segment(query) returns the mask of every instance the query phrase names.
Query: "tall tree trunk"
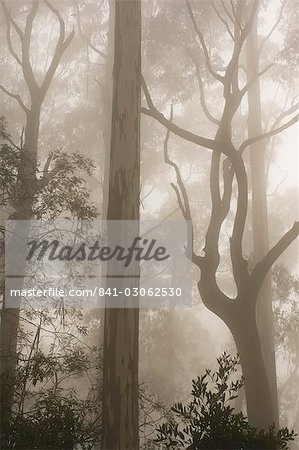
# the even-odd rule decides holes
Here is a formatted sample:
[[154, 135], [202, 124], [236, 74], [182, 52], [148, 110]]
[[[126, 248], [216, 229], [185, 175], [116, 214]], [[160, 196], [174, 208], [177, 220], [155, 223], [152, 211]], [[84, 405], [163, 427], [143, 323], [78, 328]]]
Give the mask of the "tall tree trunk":
[[[37, 83], [31, 63], [30, 52], [30, 47], [33, 23], [38, 11], [38, 2], [33, 0], [28, 13], [24, 30], [19, 33], [21, 41], [21, 59], [17, 62], [21, 63], [23, 76], [28, 89], [30, 107], [26, 107], [22, 100], [18, 96], [18, 101], [26, 116], [26, 121], [24, 137], [24, 145], [22, 149], [17, 182], [17, 197], [14, 202], [15, 212], [11, 218], [18, 220], [31, 220], [33, 216], [33, 208], [34, 198], [37, 191], [37, 163], [41, 108], [44, 100], [62, 56], [74, 36], [74, 31], [66, 38], [65, 33], [65, 25], [58, 11], [48, 2], [47, 6], [59, 21], [59, 38], [51, 61], [42, 83]], [[1, 420], [4, 414], [9, 413], [13, 398], [13, 392], [9, 381], [14, 377], [17, 361], [17, 337], [19, 325], [20, 308], [10, 308], [4, 301], [1, 312], [0, 356], [1, 385], [0, 389], [1, 399]], [[1, 1], [1, 5], [6, 21], [8, 31], [14, 23], [5, 1]], [[15, 53], [12, 47], [8, 45], [10, 52], [15, 59]], [[20, 278], [18, 282], [18, 289], [24, 281]], [[22, 230], [24, 236], [29, 230], [29, 224], [27, 229]]]
[[[28, 111], [26, 120], [24, 148], [21, 154], [20, 168], [18, 175], [18, 188], [16, 206], [16, 210], [13, 216], [13, 220], [31, 220], [33, 216], [32, 208], [36, 189], [36, 182], [37, 158], [39, 129], [41, 106], [39, 102], [35, 104], [32, 103], [30, 111]], [[0, 344], [0, 354], [1, 362], [0, 366], [1, 382], [0, 392], [1, 398], [1, 419], [8, 414], [9, 416], [13, 400], [13, 392], [11, 386], [16, 369], [17, 363], [17, 352], [18, 332], [20, 316], [20, 308], [12, 307], [6, 305], [5, 298], [5, 288], [3, 294], [4, 299], [1, 313]], [[23, 283], [23, 279], [19, 277], [15, 282], [19, 285], [14, 287], [17, 289], [22, 289]], [[23, 226], [21, 231], [22, 235], [29, 233], [29, 226]]]
[[111, 127], [113, 85], [112, 87], [113, 70], [114, 48], [115, 20], [115, 0], [109, 0], [109, 22], [108, 43], [105, 64], [105, 79], [103, 91], [103, 119], [102, 123], [103, 131], [104, 151], [105, 155], [104, 162], [104, 172], [103, 195], [103, 200], [102, 211], [103, 217], [107, 217], [108, 202], [109, 194], [109, 182], [110, 160]]
[[[266, 429], [273, 423], [273, 414], [272, 395], [268, 380], [267, 372], [265, 368], [261, 342], [256, 320], [254, 308], [250, 308], [239, 305], [236, 309], [231, 326], [230, 327], [233, 334], [236, 345], [240, 358], [244, 380], [244, 386], [246, 395], [247, 413], [249, 421], [253, 426]], [[244, 303], [248, 304], [252, 303], [252, 299], [244, 299]]]
[[[250, 147], [250, 159], [252, 194], [252, 219], [253, 241], [253, 255], [254, 263], [258, 262], [265, 256], [269, 249], [268, 234], [267, 201], [266, 195], [267, 191], [266, 165], [265, 162], [265, 145], [264, 141], [259, 141]], [[268, 275], [259, 294], [256, 315], [263, 356], [271, 391], [273, 414], [269, 426], [273, 421], [278, 427], [279, 421], [276, 368], [275, 357], [272, 302], [271, 289], [271, 282]], [[259, 78], [248, 91], [248, 137], [256, 136], [262, 133], [260, 86]], [[257, 75], [259, 68], [258, 39], [257, 32], [257, 16], [247, 41], [247, 75], [249, 80]]]
[[[141, 9], [140, 0], [115, 0], [115, 38], [113, 84], [113, 93], [111, 139], [108, 208], [107, 219], [116, 221], [139, 220], [140, 160], [140, 114], [141, 82]], [[102, 449], [109, 450], [138, 449], [138, 343], [139, 317], [138, 304], [132, 303], [130, 308], [107, 308], [105, 312], [104, 337], [103, 400]], [[123, 286], [129, 285], [124, 278]], [[108, 297], [106, 306], [110, 306]]]

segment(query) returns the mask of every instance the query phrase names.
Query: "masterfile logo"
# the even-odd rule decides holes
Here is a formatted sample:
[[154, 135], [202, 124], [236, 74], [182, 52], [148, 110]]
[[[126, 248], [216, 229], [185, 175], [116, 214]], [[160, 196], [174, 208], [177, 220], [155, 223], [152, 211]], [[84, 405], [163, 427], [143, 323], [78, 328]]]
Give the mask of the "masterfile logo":
[[103, 221], [99, 220], [85, 221], [62, 220], [48, 221], [35, 220], [31, 221], [7, 221], [6, 229], [6, 298], [11, 307], [26, 307], [27, 301], [32, 307], [32, 302], [39, 306], [52, 305], [61, 300], [90, 309], [102, 307], [137, 307], [136, 299], [140, 308], [190, 306], [192, 302], [192, 264], [190, 256], [192, 243], [188, 223], [180, 220], [170, 220], [162, 222], [152, 221]]
[[86, 260], [91, 261], [99, 260], [102, 261], [108, 261], [114, 258], [118, 261], [123, 261], [126, 268], [133, 260], [138, 261], [149, 261], [153, 259], [156, 261], [163, 261], [171, 257], [163, 246], [157, 246], [156, 239], [147, 240], [137, 236], [128, 248], [117, 245], [113, 248], [106, 246], [101, 246], [97, 239], [94, 244], [90, 246], [83, 242], [77, 246], [63, 245], [56, 239], [51, 241], [43, 240], [41, 241], [35, 240], [28, 242], [29, 250], [26, 260], [29, 261], [37, 254], [37, 260], [42, 260], [46, 255], [50, 261], [56, 260], [65, 261], [73, 261], [71, 260], [82, 261]]

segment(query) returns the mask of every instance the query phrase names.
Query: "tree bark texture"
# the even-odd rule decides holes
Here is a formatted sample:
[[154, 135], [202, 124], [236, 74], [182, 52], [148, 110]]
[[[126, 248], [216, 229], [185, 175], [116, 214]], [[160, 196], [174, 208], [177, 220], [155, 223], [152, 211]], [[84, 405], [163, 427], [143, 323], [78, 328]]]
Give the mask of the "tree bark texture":
[[[141, 5], [139, 0], [115, 0], [115, 34], [111, 139], [108, 208], [107, 219], [116, 221], [139, 220], [140, 162], [140, 136], [141, 60]], [[104, 335], [103, 399], [102, 448], [106, 450], [134, 450], [139, 448], [138, 439], [138, 344], [139, 316], [138, 303], [131, 304], [132, 308], [109, 308], [109, 299], [107, 299], [105, 314]], [[124, 286], [128, 283], [124, 278]]]
[[[265, 141], [260, 141], [250, 146], [250, 163], [252, 194], [252, 222], [253, 244], [253, 258], [255, 263], [261, 260], [267, 253], [269, 249], [267, 207], [267, 183], [265, 154], [266, 148]], [[256, 313], [258, 329], [261, 343], [264, 362], [271, 391], [272, 403], [272, 415], [271, 422], [275, 422], [277, 427], [279, 423], [278, 400], [274, 336], [273, 315], [272, 306], [271, 285], [270, 276], [268, 275], [265, 280], [259, 294]], [[260, 91], [260, 83], [258, 78], [248, 91], [248, 138], [262, 134], [261, 102]], [[257, 31], [257, 16], [247, 41], [247, 76], [249, 80], [257, 75], [259, 68], [259, 51]]]

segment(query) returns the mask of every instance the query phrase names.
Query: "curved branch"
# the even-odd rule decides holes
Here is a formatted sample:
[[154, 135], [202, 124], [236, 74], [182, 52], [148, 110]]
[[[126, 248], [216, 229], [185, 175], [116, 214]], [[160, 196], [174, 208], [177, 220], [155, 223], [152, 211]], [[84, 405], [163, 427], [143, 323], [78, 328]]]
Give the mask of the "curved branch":
[[241, 145], [238, 150], [238, 152], [242, 154], [247, 147], [261, 140], [263, 140], [270, 137], [280, 133], [281, 132], [295, 124], [298, 120], [299, 116], [299, 114], [295, 116], [286, 123], [277, 128], [273, 129], [268, 132], [252, 137], [244, 141]]
[[22, 66], [22, 62], [20, 58], [17, 54], [13, 47], [11, 39], [10, 26], [10, 22], [11, 21], [7, 20], [7, 41], [9, 50], [11, 54], [19, 65]]
[[143, 107], [141, 109], [142, 113], [157, 120], [161, 124], [167, 128], [167, 129], [183, 139], [205, 148], [214, 150], [221, 152], [220, 146], [217, 146], [214, 140], [205, 138], [197, 135], [182, 128], [175, 124], [170, 122], [164, 115], [157, 110], [148, 109]]
[[90, 38], [84, 35], [82, 30], [80, 16], [80, 11], [79, 7], [78, 2], [76, 2], [76, 6], [78, 22], [78, 30], [81, 37], [94, 52], [98, 54], [105, 59], [106, 59], [106, 55], [99, 49], [92, 44]]
[[74, 36], [74, 28], [65, 40], [65, 23], [60, 14], [58, 10], [54, 8], [48, 0], [43, 0], [47, 6], [53, 13], [57, 18], [59, 23], [60, 29], [58, 41], [55, 50], [53, 57], [40, 89], [42, 98], [44, 98], [48, 90], [56, 70], [58, 66], [62, 56], [67, 47], [68, 47]]
[[10, 97], [15, 99], [19, 104], [26, 114], [30, 111], [28, 109], [25, 105], [18, 94], [14, 94], [10, 92], [2, 85], [0, 85], [0, 89], [7, 95]]
[[269, 271], [276, 261], [291, 244], [299, 235], [299, 221], [297, 221], [289, 231], [279, 240], [275, 246], [273, 246], [262, 260], [256, 264], [255, 268], [254, 268], [250, 277], [253, 283], [254, 289], [258, 292]]
[[[180, 191], [180, 195], [178, 197], [182, 200], [178, 202], [181, 209], [183, 215], [186, 221], [192, 221], [190, 208], [189, 201], [186, 189], [183, 181], [181, 175], [180, 170], [178, 166], [175, 162], [171, 160], [168, 154], [168, 144], [170, 135], [170, 131], [168, 129], [166, 135], [164, 142], [164, 162], [174, 168], [176, 174], [177, 182]], [[173, 119], [173, 106], [171, 106], [170, 121], [171, 123]], [[173, 189], [174, 187], [173, 183], [172, 185]]]
[[196, 75], [199, 87], [200, 95], [200, 100], [203, 111], [207, 118], [209, 120], [216, 125], [220, 125], [220, 120], [219, 120], [212, 115], [209, 110], [205, 100], [205, 95], [203, 83], [201, 78], [199, 65], [197, 60], [187, 48], [187, 51], [195, 66], [196, 71]]
[[253, 76], [251, 80], [247, 83], [245, 85], [240, 91], [241, 99], [245, 94], [259, 78], [263, 76], [268, 70], [274, 66], [274, 64], [272, 63], [268, 65], [262, 70]]
[[23, 32], [14, 20], [10, 13], [4, 0], [1, 0], [1, 5], [6, 18], [7, 23], [10, 22], [11, 22], [21, 41], [23, 40]]
[[141, 112], [146, 115], [155, 119], [169, 130], [178, 136], [186, 140], [202, 147], [214, 150], [221, 152], [220, 146], [216, 144], [214, 140], [202, 137], [194, 133], [188, 131], [180, 127], [169, 120], [161, 113], [157, 109], [154, 104], [143, 76], [142, 77], [142, 86], [149, 109], [142, 107]]
[[220, 21], [223, 23], [226, 28], [229, 35], [234, 42], [234, 37], [232, 32], [227, 22], [221, 15], [219, 11], [216, 7], [213, 2], [211, 4]]
[[222, 83], [223, 83], [223, 76], [219, 75], [212, 67], [209, 54], [205, 42], [204, 38], [200, 30], [197, 25], [189, 0], [186, 0], [186, 4], [193, 26], [195, 31], [200, 41], [204, 55], [205, 59], [206, 65], [211, 75], [216, 79]]
[[269, 32], [263, 39], [260, 44], [258, 51], [259, 56], [260, 55], [263, 47], [266, 42], [271, 36], [279, 24], [282, 18], [282, 16], [286, 3], [287, 5], [287, 0], [285, 0], [283, 3], [281, 8], [277, 19], [273, 26]]
[[275, 129], [276, 126], [287, 116], [297, 111], [299, 107], [299, 102], [293, 104], [291, 104], [293, 105], [289, 108], [282, 111], [280, 115], [276, 118], [271, 128], [271, 130]]
[[[186, 188], [181, 176], [180, 170], [178, 166], [175, 162], [171, 160], [168, 154], [168, 144], [170, 136], [170, 132], [171, 131], [167, 130], [164, 142], [164, 162], [174, 168], [176, 174], [177, 184], [171, 183], [171, 186], [176, 194], [179, 207], [186, 222], [186, 223], [191, 222], [191, 236], [188, 235], [188, 244], [189, 254], [192, 255], [192, 261], [199, 267], [201, 266], [202, 258], [193, 251], [193, 224], [190, 207], [189, 200]], [[171, 123], [173, 119], [173, 107], [171, 104], [170, 121]]]
[[31, 9], [27, 17], [25, 27], [24, 33], [22, 41], [22, 70], [26, 83], [31, 94], [33, 94], [39, 87], [34, 75], [31, 63], [30, 62], [30, 46], [33, 23], [38, 11], [38, 0], [33, 0], [32, 4]]

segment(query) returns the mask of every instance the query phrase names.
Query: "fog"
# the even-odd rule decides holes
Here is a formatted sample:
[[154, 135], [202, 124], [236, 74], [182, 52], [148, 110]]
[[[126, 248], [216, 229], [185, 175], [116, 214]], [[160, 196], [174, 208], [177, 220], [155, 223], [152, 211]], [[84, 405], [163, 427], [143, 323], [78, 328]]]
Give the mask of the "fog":
[[[0, 141], [1, 335], [1, 448], [122, 449], [244, 448], [219, 439], [213, 448], [211, 441], [197, 441], [197, 433], [161, 438], [156, 429], [179, 415], [179, 427], [191, 425], [187, 416], [170, 409], [176, 403], [188, 403], [193, 397], [192, 382], [208, 370], [217, 371], [222, 362], [228, 374], [232, 366], [218, 359], [222, 355], [240, 356], [230, 379], [245, 378], [239, 393], [219, 408], [223, 411], [228, 403], [235, 413], [242, 412], [252, 427], [268, 429], [274, 421], [277, 429], [286, 427], [299, 433], [299, 374], [298, 233], [298, 33], [296, 0], [248, 0], [145, 0], [141, 2], [141, 41], [138, 45], [138, 0], [52, 0], [46, 1], [2, 0], [0, 10]], [[54, 239], [62, 239], [61, 218], [71, 225], [71, 243], [83, 238], [85, 221], [118, 220], [151, 223], [153, 238], [181, 247], [180, 257], [172, 263], [168, 279], [156, 261], [149, 270], [142, 260], [138, 285], [169, 289], [157, 307], [152, 300], [133, 317], [136, 303], [127, 308], [121, 303], [114, 309], [100, 304], [91, 310], [83, 301], [79, 308], [69, 297], [56, 299], [56, 305], [38, 307], [31, 298], [17, 308], [9, 305], [8, 286], [13, 285], [4, 260], [11, 243], [6, 221], [21, 220], [36, 224], [51, 223]], [[180, 285], [179, 278], [190, 259], [190, 285], [186, 297], [171, 301], [169, 287]], [[82, 267], [66, 263], [68, 275], [55, 267], [60, 285], [69, 288]], [[30, 286], [40, 287], [46, 284], [46, 268], [37, 264], [27, 278]], [[89, 274], [80, 275], [80, 287], [90, 287]], [[207, 375], [215, 390], [223, 379]], [[285, 447], [299, 450], [298, 436]], [[25, 284], [25, 269], [17, 286]], [[124, 284], [132, 293], [135, 284]], [[122, 319], [115, 311], [126, 311]], [[266, 439], [261, 445], [272, 448]]]

